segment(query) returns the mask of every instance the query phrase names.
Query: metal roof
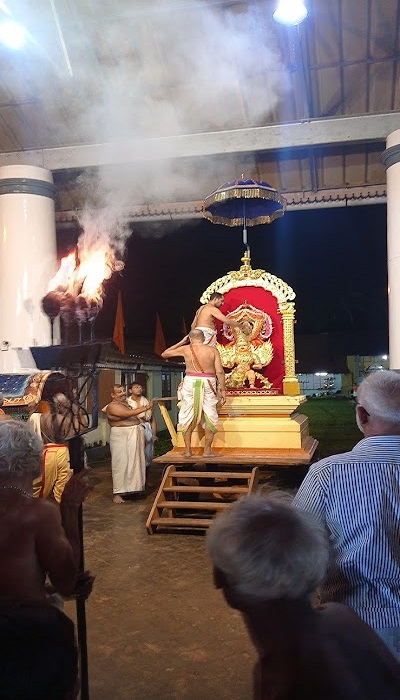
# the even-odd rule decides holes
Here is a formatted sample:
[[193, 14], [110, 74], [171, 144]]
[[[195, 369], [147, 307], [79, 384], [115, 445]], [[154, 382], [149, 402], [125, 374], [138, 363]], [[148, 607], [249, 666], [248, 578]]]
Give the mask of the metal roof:
[[271, 0], [93, 0], [14, 0], [11, 8], [13, 17], [29, 28], [29, 41], [21, 53], [0, 48], [0, 165], [19, 163], [42, 165], [52, 170], [59, 193], [56, 207], [58, 223], [68, 223], [88, 201], [96, 205], [111, 204], [129, 219], [187, 218], [201, 215], [200, 202], [210, 191], [242, 174], [269, 182], [287, 197], [289, 208], [385, 200], [386, 177], [380, 158], [388, 133], [400, 127], [400, 0], [305, 0], [310, 16], [296, 28], [287, 28], [273, 22], [272, 13], [276, 3]]

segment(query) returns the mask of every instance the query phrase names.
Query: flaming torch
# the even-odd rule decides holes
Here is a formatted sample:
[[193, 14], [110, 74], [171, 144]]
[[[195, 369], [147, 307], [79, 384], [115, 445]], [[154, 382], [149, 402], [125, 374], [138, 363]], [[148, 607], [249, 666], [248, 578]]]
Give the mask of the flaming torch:
[[[104, 289], [104, 281], [110, 278], [114, 271], [122, 270], [124, 265], [115, 255], [114, 250], [104, 242], [98, 227], [89, 222], [78, 242], [78, 250], [63, 258], [58, 271], [49, 284], [48, 293], [42, 298], [42, 308], [50, 320], [52, 332], [52, 345], [48, 347], [32, 347], [31, 351], [38, 367], [45, 369], [54, 368], [68, 379], [70, 387], [70, 407], [66, 420], [71, 429], [65, 438], [69, 445], [71, 464], [76, 472], [83, 468], [82, 435], [97, 426], [98, 416], [98, 373], [97, 366], [103, 344], [94, 342], [94, 324], [103, 303]], [[77, 623], [80, 654], [81, 698], [87, 700], [89, 696], [86, 632], [85, 602], [77, 598]], [[79, 334], [79, 345], [54, 345], [53, 324], [58, 315], [61, 317], [66, 344], [72, 323], [77, 322]], [[80, 509], [79, 520], [81, 551], [80, 569], [84, 571], [82, 508]], [[90, 342], [83, 342], [83, 328], [87, 322], [90, 328]], [[88, 394], [91, 393], [91, 408], [92, 418], [89, 422], [87, 403]]]
[[58, 271], [49, 284], [49, 291], [42, 300], [42, 309], [50, 319], [52, 345], [54, 341], [54, 320], [59, 314], [63, 323], [64, 331], [64, 342], [68, 343], [70, 328], [75, 321], [78, 325], [79, 337], [79, 345], [83, 340], [83, 325], [88, 322], [90, 327], [90, 341], [94, 341], [94, 323], [103, 304], [104, 288], [104, 281], [110, 278], [114, 271], [119, 271], [123, 269], [125, 263], [116, 259], [113, 249], [98, 239], [92, 237], [89, 245], [84, 246], [88, 238], [84, 233], [78, 243], [79, 256], [74, 252], [63, 258]]

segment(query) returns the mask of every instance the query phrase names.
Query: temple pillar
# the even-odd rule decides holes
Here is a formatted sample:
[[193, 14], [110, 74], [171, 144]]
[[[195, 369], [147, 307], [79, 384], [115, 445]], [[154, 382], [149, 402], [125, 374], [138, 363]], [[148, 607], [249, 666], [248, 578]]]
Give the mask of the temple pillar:
[[300, 385], [295, 372], [295, 356], [294, 333], [294, 321], [295, 307], [293, 302], [285, 302], [279, 304], [279, 310], [282, 315], [284, 348], [284, 355], [285, 375], [283, 381], [283, 394], [294, 396], [300, 394]]
[[51, 172], [39, 167], [20, 165], [0, 167], [0, 335], [0, 373], [17, 373], [22, 366], [28, 369], [36, 367], [29, 350], [30, 346], [46, 346], [51, 344], [51, 333], [49, 320], [42, 311], [41, 300], [48, 290], [48, 283], [57, 270], [55, 215], [54, 201], [56, 193]]
[[389, 134], [386, 143], [387, 147], [381, 157], [387, 172], [387, 238], [388, 284], [389, 326], [389, 350], [390, 368], [400, 370], [400, 129]]

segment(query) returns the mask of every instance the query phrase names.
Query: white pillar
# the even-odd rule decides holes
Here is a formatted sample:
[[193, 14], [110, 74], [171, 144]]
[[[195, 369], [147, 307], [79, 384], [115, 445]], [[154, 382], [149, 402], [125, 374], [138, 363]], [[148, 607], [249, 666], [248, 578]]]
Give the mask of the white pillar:
[[15, 347], [24, 349], [37, 345], [49, 345], [51, 341], [50, 324], [41, 307], [41, 299], [46, 294], [49, 281], [56, 271], [57, 262], [54, 199], [56, 191], [51, 172], [42, 168], [31, 166], [16, 165], [0, 167], [0, 373], [17, 372], [26, 362], [21, 362], [21, 356], [28, 358], [29, 366], [35, 368], [30, 352], [16, 354]]
[[390, 368], [400, 370], [400, 130], [396, 130], [389, 135], [386, 142], [387, 148], [382, 155], [382, 159], [387, 171], [387, 241], [388, 275], [389, 323], [389, 350]]

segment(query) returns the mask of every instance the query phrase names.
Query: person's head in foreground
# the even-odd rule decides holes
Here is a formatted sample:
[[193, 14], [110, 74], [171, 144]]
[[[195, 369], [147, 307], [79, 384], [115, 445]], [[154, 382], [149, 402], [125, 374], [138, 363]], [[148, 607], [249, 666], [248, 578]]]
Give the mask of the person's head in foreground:
[[58, 609], [42, 601], [0, 599], [0, 700], [74, 700], [79, 692], [78, 670], [78, 662], [73, 623], [67, 616]]
[[308, 514], [291, 506], [288, 495], [277, 493], [268, 496], [259, 494], [246, 496], [236, 502], [215, 519], [207, 534], [207, 548], [213, 564], [216, 585], [223, 589], [226, 600], [233, 607], [239, 608], [269, 600], [284, 599], [309, 599], [316, 588], [324, 578], [328, 562], [328, 547], [324, 529]]
[[43, 449], [43, 442], [34, 431], [31, 425], [22, 421], [14, 420], [9, 420], [0, 423], [0, 480], [5, 481], [14, 481], [27, 480], [29, 483], [34, 478], [40, 475], [41, 471], [41, 464]]
[[389, 370], [378, 370], [370, 374], [362, 381], [357, 390], [356, 407], [356, 419], [358, 427], [366, 437], [385, 435], [400, 435], [400, 373]]

